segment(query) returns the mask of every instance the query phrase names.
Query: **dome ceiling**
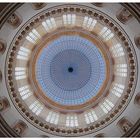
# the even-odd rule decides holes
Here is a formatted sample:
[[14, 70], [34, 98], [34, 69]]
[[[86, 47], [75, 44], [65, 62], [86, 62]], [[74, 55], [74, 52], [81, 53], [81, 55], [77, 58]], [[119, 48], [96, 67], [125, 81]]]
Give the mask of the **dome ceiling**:
[[[15, 135], [35, 137], [72, 136], [107, 137], [121, 137], [133, 128], [134, 124], [138, 121], [140, 114], [140, 89], [138, 85], [139, 81], [139, 43], [140, 37], [139, 22], [136, 16], [131, 10], [127, 9], [128, 5], [102, 3], [98, 4], [48, 4], [44, 3], [32, 4], [25, 3], [16, 7], [6, 19], [1, 25], [0, 38], [0, 59], [1, 69], [0, 98], [1, 117], [7, 122], [9, 129], [13, 128]], [[130, 113], [135, 115], [129, 115]]]

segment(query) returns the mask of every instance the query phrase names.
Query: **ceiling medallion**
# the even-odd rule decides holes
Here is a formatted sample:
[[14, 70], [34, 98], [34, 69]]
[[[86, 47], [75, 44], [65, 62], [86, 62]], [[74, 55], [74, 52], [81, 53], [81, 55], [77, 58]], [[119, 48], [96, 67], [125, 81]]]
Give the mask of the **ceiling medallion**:
[[109, 124], [112, 121], [121, 113], [128, 103], [132, 95], [136, 80], [136, 69], [137, 71], [136, 59], [134, 56], [134, 51], [130, 41], [126, 34], [118, 25], [118, 24], [105, 14], [86, 6], [70, 5], [62, 5], [42, 12], [30, 19], [21, 29], [15, 37], [10, 47], [7, 57], [6, 77], [8, 82], [7, 86], [9, 90], [10, 96], [15, 105], [23, 116], [34, 125], [44, 131], [58, 135], [70, 136], [76, 136], [83, 135], [94, 132]]

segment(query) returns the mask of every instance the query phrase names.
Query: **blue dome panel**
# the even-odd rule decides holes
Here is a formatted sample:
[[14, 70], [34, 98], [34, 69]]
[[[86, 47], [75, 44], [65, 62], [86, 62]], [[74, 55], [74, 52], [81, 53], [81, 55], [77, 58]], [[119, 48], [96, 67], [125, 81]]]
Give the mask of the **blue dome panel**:
[[86, 102], [92, 98], [97, 95], [106, 77], [106, 67], [104, 59], [102, 55], [98, 49], [93, 43], [86, 39], [79, 36], [61, 36], [61, 37], [55, 40], [46, 46], [42, 51], [37, 61], [36, 66], [36, 78], [43, 91], [45, 95], [55, 102], [56, 102], [63, 105], [78, 105], [82, 104]]

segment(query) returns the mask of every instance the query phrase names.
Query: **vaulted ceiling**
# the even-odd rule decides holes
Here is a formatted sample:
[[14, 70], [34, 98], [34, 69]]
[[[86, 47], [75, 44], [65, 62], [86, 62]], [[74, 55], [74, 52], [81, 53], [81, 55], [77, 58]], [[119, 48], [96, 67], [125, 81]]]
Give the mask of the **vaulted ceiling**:
[[22, 4], [12, 3], [8, 4], [0, 4], [0, 95], [0, 126], [1, 136], [12, 137], [59, 137], [63, 136], [74, 137], [138, 137], [140, 133], [140, 75], [139, 71], [140, 67], [140, 8], [139, 4], [111, 3], [86, 3], [80, 4], [76, 3], [72, 4], [62, 3], [26, 3]]

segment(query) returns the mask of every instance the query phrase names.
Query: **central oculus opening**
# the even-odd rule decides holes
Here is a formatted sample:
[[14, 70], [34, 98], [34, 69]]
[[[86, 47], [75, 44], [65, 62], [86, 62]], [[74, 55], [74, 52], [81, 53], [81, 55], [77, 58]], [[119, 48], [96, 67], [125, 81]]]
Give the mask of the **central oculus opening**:
[[69, 67], [68, 70], [69, 73], [72, 73], [74, 69], [72, 68], [74, 67]]

